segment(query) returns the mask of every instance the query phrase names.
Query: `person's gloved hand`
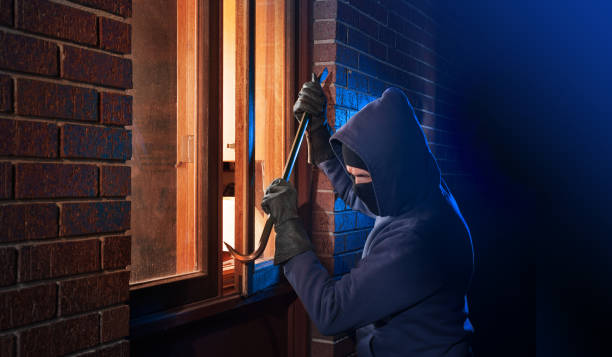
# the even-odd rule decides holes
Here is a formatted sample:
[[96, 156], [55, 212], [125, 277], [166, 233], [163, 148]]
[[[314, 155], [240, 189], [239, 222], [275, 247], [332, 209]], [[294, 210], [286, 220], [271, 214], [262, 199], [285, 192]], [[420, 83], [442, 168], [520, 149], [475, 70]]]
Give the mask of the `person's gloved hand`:
[[329, 143], [330, 134], [326, 119], [326, 98], [319, 82], [319, 79], [313, 72], [311, 81], [304, 83], [293, 108], [294, 115], [299, 122], [305, 111], [310, 117], [310, 121], [306, 129], [306, 135], [308, 147], [308, 162], [315, 165], [330, 158], [335, 157]]
[[299, 219], [297, 212], [297, 194], [291, 183], [277, 177], [268, 187], [265, 192], [261, 205], [262, 209], [270, 216], [274, 223], [274, 227], [276, 232], [276, 239], [274, 261], [275, 265], [280, 264], [285, 262], [294, 256], [306, 251], [312, 249], [310, 241]]

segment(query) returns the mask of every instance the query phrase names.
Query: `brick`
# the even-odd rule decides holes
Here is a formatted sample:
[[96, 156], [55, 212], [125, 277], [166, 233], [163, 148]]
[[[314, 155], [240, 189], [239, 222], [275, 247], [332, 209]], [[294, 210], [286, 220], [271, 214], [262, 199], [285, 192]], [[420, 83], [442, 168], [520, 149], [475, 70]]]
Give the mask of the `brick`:
[[332, 191], [316, 191], [314, 200], [312, 203], [312, 211], [327, 211], [329, 212], [334, 210], [334, 204], [335, 196]]
[[4, 119], [0, 119], [0, 155], [15, 156], [24, 156], [48, 158], [52, 158], [57, 157], [58, 145], [58, 127], [54, 124], [35, 122]]
[[348, 30], [346, 26], [342, 23], [336, 22], [336, 34], [335, 39], [343, 43], [347, 43]]
[[360, 31], [358, 31], [353, 29], [349, 29], [348, 32], [348, 44], [351, 46], [363, 51], [367, 51], [368, 49], [368, 38]]
[[11, 77], [6, 75], [0, 75], [0, 112], [13, 112], [13, 82]]
[[311, 239], [315, 253], [320, 257], [330, 257], [337, 254], [342, 253], [345, 249], [345, 241], [343, 235], [334, 235], [328, 232], [329, 233], [312, 233]]
[[387, 10], [382, 6], [373, 1], [369, 0], [350, 0], [350, 4], [356, 8], [360, 10], [369, 16], [374, 17], [378, 22], [386, 23], [387, 19]]
[[124, 201], [118, 202], [72, 203], [62, 205], [60, 221], [60, 236], [68, 236], [95, 233], [112, 232], [124, 231], [130, 228], [130, 202]]
[[25, 198], [50, 198], [73, 197], [95, 197], [98, 193], [98, 168], [92, 165], [88, 165], [25, 163], [15, 164], [15, 197], [20, 199]]
[[100, 195], [104, 197], [116, 197], [120, 196], [123, 197], [131, 194], [131, 170], [129, 166], [102, 166], [100, 180]]
[[363, 248], [366, 240], [369, 233], [370, 233], [371, 229], [367, 229], [365, 230], [361, 230], [353, 232], [346, 234], [344, 238], [345, 240], [345, 250], [348, 251], [364, 249]]
[[324, 40], [335, 39], [336, 33], [336, 21], [318, 21], [313, 24], [313, 40]]
[[354, 229], [356, 221], [355, 211], [350, 211], [335, 213], [329, 213], [318, 211], [314, 211], [312, 220], [313, 224], [312, 228], [313, 232], [342, 232]]
[[16, 352], [16, 336], [13, 334], [8, 334], [0, 336], [0, 356], [12, 357], [15, 356]]
[[11, 26], [13, 25], [13, 11], [14, 7], [13, 0], [0, 0], [0, 24]]
[[8, 242], [57, 237], [58, 231], [58, 221], [59, 211], [57, 205], [53, 204], [35, 204], [25, 205], [18, 204], [14, 205], [8, 205], [0, 206], [0, 226], [4, 228], [0, 232], [0, 242]]
[[332, 357], [336, 357], [353, 356], [355, 352], [355, 345], [352, 339], [347, 336], [343, 336], [333, 340], [324, 342], [319, 339], [311, 341], [311, 356]]
[[347, 69], [344, 67], [340, 66], [336, 66], [336, 79], [335, 83], [338, 85], [342, 86], [346, 86], [347, 84]]
[[117, 128], [107, 128], [86, 126], [67, 124], [62, 127], [60, 140], [61, 144], [60, 152], [62, 157], [73, 158], [92, 158], [103, 159], [126, 160], [130, 158], [132, 154], [131, 143], [131, 131]]
[[7, 162], [0, 162], [0, 200], [9, 199], [13, 198], [13, 168], [11, 163]]
[[58, 48], [55, 44], [45, 41], [24, 36], [0, 32], [0, 68], [10, 70], [52, 76], [58, 76]]
[[337, 20], [344, 22], [354, 27], [358, 27], [358, 12], [351, 6], [345, 3], [339, 2], [337, 6]]
[[132, 125], [132, 119], [133, 97], [131, 96], [113, 93], [103, 92], [100, 93], [101, 121], [103, 124], [118, 125]]
[[358, 65], [358, 52], [354, 50], [342, 45], [338, 45], [335, 59], [337, 63], [342, 64], [356, 68]]
[[99, 17], [99, 43], [101, 48], [104, 49], [120, 53], [127, 54], [131, 52], [131, 25], [129, 24], [102, 17]]
[[120, 271], [120, 272], [64, 281], [60, 282], [60, 309], [62, 316], [66, 316], [85, 311], [89, 311], [103, 307], [119, 304], [127, 301], [129, 296], [129, 271]]
[[313, 183], [315, 188], [316, 186], [316, 189], [333, 190], [333, 187], [330, 180], [329, 179], [322, 170], [316, 169], [315, 170], [313, 177]]
[[385, 60], [388, 58], [387, 55], [387, 48], [382, 43], [372, 39], [369, 39], [368, 44], [368, 53], [369, 53], [373, 56], [379, 59]]
[[367, 92], [368, 84], [368, 82], [367, 77], [357, 72], [349, 70], [348, 73], [348, 84], [347, 86], [351, 89], [363, 92]]
[[99, 349], [98, 357], [130, 357], [129, 341], [125, 340], [115, 344]]
[[324, 44], [315, 44], [313, 47], [313, 62], [327, 62], [334, 61], [336, 57], [336, 44], [331, 43], [331, 44], [326, 43]]
[[17, 250], [13, 247], [6, 247], [4, 248], [0, 248], [0, 286], [5, 286], [14, 284], [16, 282], [17, 274], [16, 267], [17, 269]]
[[17, 80], [17, 113], [23, 115], [29, 115], [34, 116], [87, 121], [98, 121], [98, 98], [96, 90], [90, 89], [24, 79]]
[[18, 8], [17, 27], [32, 32], [89, 45], [97, 45], [97, 37], [96, 16], [90, 13], [71, 7], [43, 0], [29, 0], [21, 3]]
[[32, 323], [49, 319], [55, 316], [57, 304], [57, 285], [53, 283], [14, 290], [4, 291], [0, 293], [0, 329], [4, 330], [11, 328], [27, 325]]
[[121, 88], [132, 88], [132, 64], [131, 60], [106, 54], [69, 46], [64, 46], [63, 52], [64, 56], [62, 63], [62, 78], [83, 82]]
[[19, 259], [20, 273], [20, 282], [50, 278], [96, 271], [100, 270], [100, 242], [95, 239], [91, 240], [64, 242], [59, 242], [21, 247]]
[[313, 9], [313, 18], [317, 20], [324, 19], [336, 19], [338, 4], [337, 0], [330, 0], [326, 1], [318, 1], [314, 2]]
[[99, 344], [99, 317], [98, 312], [86, 315], [63, 320], [49, 324], [29, 329], [22, 332], [20, 338], [20, 345], [21, 355], [25, 357], [31, 356], [35, 357], [40, 356], [60, 356], [91, 347]]
[[129, 322], [130, 310], [128, 305], [123, 305], [118, 307], [103, 311], [101, 314], [101, 343], [104, 343], [120, 339], [129, 335]]
[[131, 236], [114, 236], [104, 238], [103, 245], [103, 269], [108, 269], [123, 268], [131, 264]]
[[336, 104], [352, 109], [358, 109], [357, 93], [353, 90], [336, 87]]
[[94, 8], [100, 9], [124, 17], [131, 17], [132, 13], [132, 0], [117, 0], [113, 1], [103, 0], [69, 0], [72, 2], [77, 3]]

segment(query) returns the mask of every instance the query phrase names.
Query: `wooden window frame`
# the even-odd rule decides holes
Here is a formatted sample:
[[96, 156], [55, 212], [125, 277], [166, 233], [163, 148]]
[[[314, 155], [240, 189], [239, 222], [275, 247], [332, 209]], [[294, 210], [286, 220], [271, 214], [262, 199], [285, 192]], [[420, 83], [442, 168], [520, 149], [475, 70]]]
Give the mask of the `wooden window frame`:
[[[196, 223], [198, 236], [207, 233], [207, 258], [208, 274], [194, 273], [130, 286], [130, 336], [137, 338], [166, 330], [279, 295], [295, 294], [286, 281], [246, 298], [237, 293], [222, 297], [222, 237], [220, 233], [222, 205], [222, 179], [223, 165], [221, 145], [222, 139], [222, 45], [222, 6], [218, 0], [199, 0], [198, 5], [198, 68], [208, 68], [203, 72], [198, 69], [198, 120], [197, 139], [198, 160], [197, 207], [205, 208], [198, 210]], [[295, 73], [285, 88], [289, 93], [287, 100], [293, 103], [299, 89], [298, 84], [309, 79], [311, 67], [311, 42], [310, 23], [312, 6], [308, 0], [287, 0], [290, 8], [293, 13], [289, 20], [292, 31], [292, 49], [286, 70]], [[301, 150], [296, 163], [294, 180], [296, 187], [305, 188], [298, 191], [298, 206], [310, 200], [311, 169], [306, 161], [306, 150]], [[248, 234], [244, 232], [236, 242], [237, 249], [244, 248], [245, 242], [252, 250], [255, 239], [248, 239]], [[290, 147], [293, 136], [297, 129], [296, 121], [291, 119], [286, 127], [288, 132], [286, 148]], [[245, 265], [241, 273], [236, 268], [237, 282], [242, 285], [242, 292], [247, 291], [244, 276], [249, 268]], [[310, 217], [302, 217], [308, 226]]]

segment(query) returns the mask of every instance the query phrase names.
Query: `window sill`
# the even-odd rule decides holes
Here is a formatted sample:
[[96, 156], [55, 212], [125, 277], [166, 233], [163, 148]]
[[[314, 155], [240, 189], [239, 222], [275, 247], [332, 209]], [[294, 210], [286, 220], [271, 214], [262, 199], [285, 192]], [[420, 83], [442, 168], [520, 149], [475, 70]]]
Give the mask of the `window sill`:
[[138, 338], [169, 330], [175, 328], [194, 322], [199, 321], [236, 309], [251, 305], [273, 297], [278, 297], [288, 295], [296, 295], [291, 287], [285, 280], [281, 283], [260, 291], [252, 296], [246, 298], [242, 297], [237, 293], [229, 296], [219, 297], [209, 299], [185, 305], [157, 313], [146, 315], [130, 321], [130, 338]]

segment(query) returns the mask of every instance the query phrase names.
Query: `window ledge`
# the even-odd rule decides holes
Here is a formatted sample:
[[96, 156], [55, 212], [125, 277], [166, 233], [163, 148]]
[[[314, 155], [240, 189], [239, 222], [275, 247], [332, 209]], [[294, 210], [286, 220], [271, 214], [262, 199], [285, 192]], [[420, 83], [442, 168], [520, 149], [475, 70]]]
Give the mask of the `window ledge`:
[[276, 285], [260, 291], [253, 295], [245, 298], [236, 293], [229, 296], [213, 298], [181, 306], [164, 311], [140, 317], [130, 321], [130, 338], [137, 338], [165, 331], [185, 325], [189, 323], [199, 321], [239, 308], [254, 304], [273, 297], [278, 297], [286, 295], [295, 295], [291, 286], [285, 281]]

